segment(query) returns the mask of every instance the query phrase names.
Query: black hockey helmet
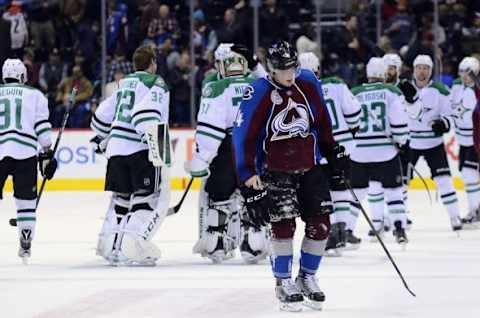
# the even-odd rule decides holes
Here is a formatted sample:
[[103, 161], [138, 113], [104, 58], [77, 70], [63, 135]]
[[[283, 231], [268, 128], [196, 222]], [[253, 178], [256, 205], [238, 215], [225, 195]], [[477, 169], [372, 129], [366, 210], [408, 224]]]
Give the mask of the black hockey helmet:
[[271, 45], [268, 49], [266, 57], [267, 63], [267, 68], [269, 72], [271, 72], [276, 69], [279, 70], [284, 70], [292, 68], [296, 68], [299, 66], [298, 59], [298, 55], [296, 49], [287, 42], [282, 40], [280, 40]]

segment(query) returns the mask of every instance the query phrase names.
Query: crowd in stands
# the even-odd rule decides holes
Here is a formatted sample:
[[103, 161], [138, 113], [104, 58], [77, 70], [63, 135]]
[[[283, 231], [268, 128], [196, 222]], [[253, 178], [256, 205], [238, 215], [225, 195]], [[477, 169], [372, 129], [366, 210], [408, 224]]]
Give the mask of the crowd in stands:
[[[456, 76], [458, 62], [466, 55], [480, 54], [480, 0], [439, 0], [439, 28], [434, 31], [433, 0], [384, 0], [381, 9], [382, 34], [377, 44], [375, 0], [342, 0], [341, 13], [336, 8], [335, 1], [325, 1], [322, 13], [337, 12], [336, 16], [329, 21], [322, 19], [322, 48], [316, 42], [314, 1], [288, 0], [263, 0], [259, 12], [259, 47], [256, 52], [260, 61], [264, 63], [265, 49], [273, 39], [282, 38], [290, 40], [300, 52], [313, 51], [322, 58], [322, 72], [325, 76], [337, 75], [351, 86], [364, 80], [365, 65], [370, 57], [386, 52], [398, 52], [404, 60], [404, 76], [409, 76], [413, 59], [418, 53], [436, 56], [441, 62], [440, 79], [449, 85]], [[171, 118], [173, 126], [188, 126], [190, 122], [190, 80], [193, 75], [197, 90], [193, 98], [198, 99], [202, 80], [213, 68], [213, 53], [218, 44], [224, 42], [242, 43], [253, 50], [253, 10], [248, 0], [194, 0], [193, 24], [195, 56], [190, 56], [190, 29], [189, 0], [107, 0], [107, 77], [106, 96], [112, 94], [119, 80], [132, 71], [131, 55], [137, 46], [144, 44], [154, 46], [157, 51], [158, 72], [171, 88]], [[68, 127], [88, 127], [91, 115], [101, 101], [101, 0], [0, 0], [0, 40], [0, 64], [8, 57], [17, 57], [23, 60], [28, 70], [28, 85], [36, 87], [48, 96], [52, 123], [55, 127], [60, 125], [68, 95], [73, 86], [79, 86], [79, 91]], [[438, 36], [439, 49], [435, 50], [434, 41], [435, 31]]]

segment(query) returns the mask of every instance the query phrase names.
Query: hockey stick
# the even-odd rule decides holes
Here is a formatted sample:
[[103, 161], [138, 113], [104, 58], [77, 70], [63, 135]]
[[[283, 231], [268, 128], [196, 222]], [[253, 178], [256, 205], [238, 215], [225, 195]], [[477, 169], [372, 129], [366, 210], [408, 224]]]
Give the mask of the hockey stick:
[[375, 228], [372, 222], [368, 216], [365, 210], [361, 204], [360, 201], [353, 190], [348, 180], [344, 178], [344, 181], [348, 189], [352, 196], [358, 204], [362, 213], [366, 220], [369, 226], [372, 230], [379, 242], [383, 249], [393, 266], [403, 283], [408, 292], [413, 296], [416, 297], [416, 295], [409, 287], [407, 283], [399, 269], [385, 245], [381, 238], [375, 229]]
[[[67, 123], [70, 113], [71, 109], [75, 102], [75, 98], [78, 91], [77, 87], [73, 87], [73, 88], [68, 99], [68, 104], [67, 102], [65, 113], [63, 117], [61, 126], [54, 145], [52, 158], [54, 158], [58, 148], [62, 135]], [[36, 208], [38, 208], [39, 203], [43, 193], [46, 184], [47, 178], [43, 177], [40, 189], [37, 198], [36, 204]], [[14, 218], [9, 220], [9, 224], [12, 226], [17, 226], [17, 220], [18, 219]]]
[[[426, 181], [423, 176], [422, 176], [411, 162], [408, 162], [408, 168], [411, 168], [413, 172], [417, 175], [423, 184], [427, 192], [428, 198], [429, 196], [430, 205], [434, 204], [433, 203], [432, 197]], [[384, 135], [393, 145], [397, 150], [397, 151], [401, 151], [397, 145], [391, 136], [387, 134], [387, 133], [384, 129], [383, 131]], [[368, 115], [369, 115], [376, 125], [378, 125], [378, 121], [373, 114], [369, 111], [368, 110]], [[403, 170], [402, 172], [402, 178], [403, 176]], [[400, 166], [402, 167], [401, 164], [400, 162]]]
[[194, 180], [194, 177], [191, 177], [189, 182], [179, 202], [173, 207], [169, 208], [167, 212], [167, 216], [169, 216], [177, 213], [181, 207], [189, 191]]

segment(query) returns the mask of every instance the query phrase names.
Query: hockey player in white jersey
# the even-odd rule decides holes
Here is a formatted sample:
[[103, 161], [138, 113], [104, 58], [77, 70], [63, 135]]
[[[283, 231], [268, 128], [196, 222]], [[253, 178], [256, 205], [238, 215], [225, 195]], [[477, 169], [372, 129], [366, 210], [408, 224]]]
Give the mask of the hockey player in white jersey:
[[250, 221], [243, 205], [243, 198], [239, 195], [231, 144], [231, 132], [244, 91], [248, 88], [253, 78], [246, 76], [248, 71], [246, 58], [242, 55], [230, 50], [232, 45], [221, 44], [222, 52], [216, 56], [220, 75], [222, 79], [208, 82], [203, 89], [200, 109], [198, 115], [195, 139], [196, 150], [191, 161], [186, 164], [186, 170], [194, 177], [202, 177], [206, 196], [205, 230], [201, 229], [201, 236], [194, 248], [194, 252], [199, 253], [217, 263], [230, 258], [234, 256], [234, 251], [239, 244], [242, 257], [248, 263], [255, 263], [265, 258], [268, 253], [268, 244], [266, 232], [266, 228], [256, 225]]
[[113, 192], [110, 206], [98, 241], [97, 253], [105, 258], [112, 265], [154, 265], [160, 256], [160, 251], [151, 240], [166, 215], [169, 199], [169, 183], [168, 170], [170, 151], [168, 132], [168, 117], [169, 91], [163, 80], [155, 74], [156, 70], [155, 51], [147, 46], [137, 48], [133, 56], [133, 62], [136, 72], [128, 75], [120, 81], [119, 87], [112, 96], [102, 102], [92, 118], [91, 128], [98, 134], [99, 145], [106, 146], [105, 152], [108, 159], [105, 190]]
[[20, 245], [18, 255], [25, 260], [31, 255], [31, 244], [35, 234], [37, 187], [37, 161], [38, 161], [41, 174], [48, 179], [52, 178], [58, 165], [50, 148], [52, 144], [50, 136], [51, 126], [49, 120], [48, 99], [38, 90], [25, 84], [27, 80], [27, 71], [25, 65], [18, 59], [8, 59], [3, 63], [2, 71], [4, 84], [0, 86], [0, 204], [3, 197], [3, 187], [8, 176], [12, 175], [15, 202], [17, 209], [17, 223]]
[[[358, 131], [359, 126], [361, 107], [357, 99], [353, 96], [348, 87], [341, 79], [334, 77], [321, 79], [325, 102], [329, 112], [333, 133], [335, 141], [345, 147], [347, 153], [351, 153], [355, 145], [352, 132]], [[354, 248], [359, 246], [361, 239], [354, 236], [353, 232], [356, 222], [356, 216], [352, 215], [350, 210], [351, 198], [350, 193], [342, 179], [332, 175], [327, 164], [325, 171], [329, 178], [329, 183], [330, 191], [333, 203], [334, 211], [331, 215], [331, 228], [326, 248], [327, 251], [333, 251], [340, 256], [340, 250], [348, 245]], [[308, 52], [299, 54], [300, 67], [312, 70], [320, 79], [319, 68], [319, 60], [314, 53]]]
[[450, 219], [452, 229], [455, 231], [461, 230], [462, 228], [457, 197], [453, 184], [445, 150], [444, 147], [443, 134], [449, 131], [452, 124], [451, 119], [453, 112], [451, 107], [450, 94], [447, 88], [441, 83], [431, 80], [433, 65], [433, 60], [427, 55], [418, 55], [414, 61], [414, 76], [413, 83], [418, 91], [419, 100], [423, 105], [423, 114], [417, 119], [409, 118], [410, 141], [409, 158], [410, 163], [414, 166], [418, 161], [420, 157], [424, 157], [430, 169], [431, 175], [437, 186], [442, 202], [446, 208]]
[[[371, 180], [369, 184], [368, 197], [369, 209], [372, 219], [376, 222], [383, 222], [383, 229], [388, 231], [391, 225], [390, 223], [388, 209], [385, 209], [384, 192], [380, 183], [376, 181]], [[392, 53], [383, 55], [383, 60], [387, 68], [387, 71], [385, 79], [385, 83], [395, 86], [401, 89], [403, 88], [400, 79], [400, 74], [402, 66], [402, 60], [397, 54]], [[403, 199], [406, 208], [407, 206], [408, 183], [409, 179], [407, 175], [408, 159], [408, 140], [406, 146], [404, 147], [405, 153], [400, 153], [400, 159], [402, 163], [402, 177], [404, 185], [403, 188]], [[368, 236], [375, 240], [375, 234], [370, 230]], [[407, 219], [407, 225], [411, 225], [411, 220]]]
[[460, 147], [459, 154], [459, 171], [461, 172], [468, 201], [468, 214], [462, 219], [462, 223], [466, 224], [470, 224], [478, 220], [478, 213], [480, 202], [480, 186], [479, 163], [473, 144], [473, 129], [472, 114], [477, 102], [474, 90], [474, 83], [468, 74], [471, 72], [478, 76], [480, 69], [479, 61], [473, 57], [465, 57], [459, 65], [458, 71], [460, 78], [454, 81], [451, 91], [451, 100], [453, 111], [453, 117], [455, 125], [456, 140]]
[[[408, 133], [407, 114], [405, 108], [405, 102], [401, 91], [394, 86], [384, 83], [387, 69], [384, 61], [380, 58], [371, 58], [366, 67], [368, 83], [352, 88], [352, 92], [362, 105], [362, 114], [360, 128], [355, 136], [356, 145], [351, 154], [352, 166], [351, 172], [352, 186], [359, 200], [363, 199], [367, 193], [368, 184], [370, 180], [379, 182], [384, 190], [388, 209], [394, 228], [394, 235], [398, 243], [403, 244], [408, 242], [405, 231], [406, 225], [406, 217], [405, 208], [402, 196], [402, 183], [401, 166], [398, 157], [399, 150], [406, 144]], [[359, 202], [354, 202], [351, 207], [352, 210], [360, 211]], [[375, 229], [379, 231], [384, 222], [374, 222]]]

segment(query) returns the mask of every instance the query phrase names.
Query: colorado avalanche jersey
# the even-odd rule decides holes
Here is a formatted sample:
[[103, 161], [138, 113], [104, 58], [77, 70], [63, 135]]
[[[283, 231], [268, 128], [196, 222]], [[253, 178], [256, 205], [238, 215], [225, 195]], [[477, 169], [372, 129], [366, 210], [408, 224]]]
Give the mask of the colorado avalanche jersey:
[[333, 134], [335, 141], [344, 146], [349, 154], [353, 150], [354, 144], [353, 136], [351, 131], [359, 126], [361, 107], [359, 102], [353, 95], [346, 84], [341, 80], [334, 77], [322, 79], [322, 85], [325, 102], [328, 109], [332, 126]]
[[413, 149], [430, 149], [442, 144], [443, 140], [442, 136], [436, 136], [432, 130], [431, 125], [434, 120], [443, 119], [448, 123], [448, 127], [450, 127], [451, 123], [449, 118], [452, 114], [450, 103], [449, 91], [442, 83], [431, 81], [427, 86], [420, 88], [417, 87], [419, 97], [419, 101], [423, 104], [423, 114], [417, 119], [409, 118], [410, 140], [410, 147]]
[[243, 98], [234, 127], [233, 136], [235, 155], [238, 175], [241, 182], [245, 182], [248, 178], [256, 174], [261, 174], [265, 168], [272, 171], [293, 172], [304, 171], [319, 163], [322, 157], [322, 153], [328, 152], [335, 144], [328, 112], [323, 97], [321, 84], [312, 72], [307, 70], [301, 70], [296, 77], [295, 82], [291, 87], [282, 87], [267, 78], [260, 78], [254, 81], [251, 86], [245, 90]]
[[46, 97], [38, 90], [28, 86], [19, 84], [6, 84], [0, 86], [0, 160], [6, 157], [9, 157], [20, 160], [36, 156], [38, 151], [38, 145], [45, 148], [51, 147], [51, 141], [50, 137], [51, 125], [48, 120], [49, 116], [48, 101]]
[[456, 140], [459, 145], [466, 146], [473, 146], [473, 126], [472, 115], [477, 103], [477, 99], [473, 88], [468, 86], [463, 85], [461, 80], [459, 79], [454, 81], [451, 91], [451, 103], [453, 114], [452, 116], [455, 124]]
[[206, 162], [210, 162], [217, 155], [217, 151], [221, 143], [227, 134], [232, 134], [233, 127], [242, 98], [245, 90], [254, 80], [250, 77], [245, 77], [230, 77], [220, 80], [212, 82], [205, 86], [202, 92], [201, 105], [198, 113], [196, 134], [195, 139], [197, 151], [194, 153]]
[[394, 143], [405, 144], [408, 138], [408, 117], [405, 108], [404, 98], [400, 90], [394, 86], [378, 82], [365, 84], [352, 88], [352, 92], [361, 104], [362, 112], [360, 127], [355, 136], [356, 145], [355, 150], [350, 154], [353, 161], [364, 163], [367, 162], [382, 162], [390, 160], [398, 153]]
[[108, 138], [106, 156], [109, 158], [113, 156], [126, 156], [144, 150], [148, 149], [146, 142], [142, 140], [143, 131], [147, 125], [157, 122], [168, 122], [169, 91], [163, 80], [159, 76], [144, 72], [136, 72], [129, 75], [120, 81], [119, 87], [114, 94], [101, 103], [94, 115], [91, 124], [91, 128], [102, 138]]

